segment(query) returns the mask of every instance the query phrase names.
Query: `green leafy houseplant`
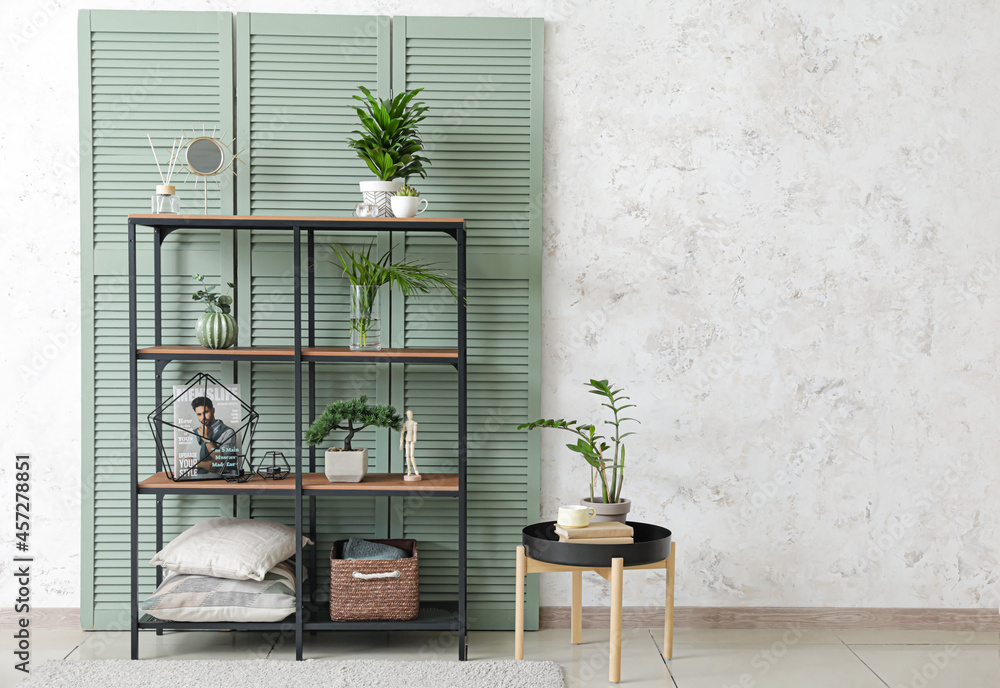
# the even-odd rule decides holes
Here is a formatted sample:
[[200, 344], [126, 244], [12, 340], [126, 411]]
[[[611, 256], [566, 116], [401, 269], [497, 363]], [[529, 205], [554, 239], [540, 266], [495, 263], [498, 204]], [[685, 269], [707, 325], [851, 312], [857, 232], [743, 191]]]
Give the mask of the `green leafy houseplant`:
[[427, 265], [410, 262], [391, 262], [391, 251], [387, 251], [378, 259], [372, 260], [371, 256], [374, 246], [372, 242], [365, 251], [356, 253], [335, 245], [330, 246], [350, 283], [354, 287], [351, 322], [352, 332], [357, 334], [362, 348], [366, 346], [369, 331], [377, 317], [374, 308], [379, 289], [384, 284], [395, 285], [407, 297], [417, 293], [427, 293], [436, 287], [443, 287], [457, 298], [456, 283]]
[[[620, 415], [625, 410], [636, 405], [624, 402], [630, 398], [622, 395], [622, 389], [615, 389], [605, 380], [592, 380], [586, 385], [592, 388], [589, 393], [605, 398], [601, 405], [611, 410], [614, 419], [603, 421], [614, 429], [611, 438], [598, 434], [594, 424], [580, 424], [575, 420], [562, 420], [542, 419], [520, 425], [517, 429], [552, 428], [565, 430], [578, 436], [576, 442], [565, 446], [581, 455], [591, 467], [593, 479], [594, 473], [601, 483], [601, 496], [605, 504], [618, 503], [621, 499], [621, 490], [624, 477], [625, 457], [625, 438], [636, 433], [630, 432], [621, 432], [621, 424], [627, 421], [640, 422], [635, 419]], [[591, 500], [595, 500], [594, 485], [596, 481], [591, 479]], [[606, 439], [610, 439], [611, 445], [607, 444]]]
[[354, 94], [353, 98], [361, 102], [363, 107], [354, 106], [363, 128], [351, 132], [358, 137], [349, 140], [348, 144], [367, 165], [380, 181], [386, 181], [418, 175], [426, 179], [424, 166], [431, 163], [419, 154], [423, 147], [416, 125], [425, 118], [428, 107], [413, 99], [422, 89], [403, 92], [390, 99], [377, 99], [365, 86], [358, 86], [365, 97]]
[[[229, 314], [233, 300], [231, 296], [227, 294], [218, 294], [214, 292], [215, 286], [205, 286], [205, 277], [197, 273], [192, 276], [201, 283], [201, 287], [192, 294], [192, 299], [196, 301], [201, 301], [206, 304], [205, 313], [216, 313]], [[230, 282], [226, 285], [231, 289], [235, 288], [235, 284]]]
[[342, 447], [346, 451], [353, 451], [352, 440], [357, 433], [370, 426], [399, 430], [403, 422], [402, 418], [393, 406], [368, 404], [367, 397], [363, 395], [353, 399], [335, 402], [327, 407], [321, 415], [308, 429], [305, 434], [305, 440], [311, 447], [320, 444], [334, 430], [347, 431]]

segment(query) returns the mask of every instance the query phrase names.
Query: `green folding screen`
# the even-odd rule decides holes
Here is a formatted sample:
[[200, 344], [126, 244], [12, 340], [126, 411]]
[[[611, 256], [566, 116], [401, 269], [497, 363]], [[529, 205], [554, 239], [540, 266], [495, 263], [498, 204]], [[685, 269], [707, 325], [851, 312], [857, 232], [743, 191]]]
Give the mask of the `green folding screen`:
[[[80, 17], [83, 259], [84, 307], [84, 398], [83, 616], [85, 627], [116, 628], [128, 622], [128, 403], [125, 214], [146, 211], [157, 174], [145, 135], [148, 131], [161, 149], [182, 132], [205, 126], [233, 132], [241, 159], [234, 182], [210, 191], [210, 212], [264, 215], [346, 215], [361, 198], [356, 184], [371, 173], [344, 145], [355, 124], [350, 97], [362, 83], [381, 96], [420, 86], [431, 110], [422, 130], [432, 163], [427, 180], [412, 180], [430, 202], [430, 215], [467, 218], [469, 234], [469, 611], [471, 628], [510, 628], [513, 623], [514, 552], [522, 525], [538, 520], [539, 438], [515, 431], [515, 424], [539, 416], [540, 346], [542, 20], [247, 14], [223, 13], [83, 11]], [[292, 334], [291, 242], [279, 232], [182, 232], [170, 236], [164, 249], [164, 343], [188, 342], [197, 311], [188, 297], [191, 272], [236, 283], [241, 346], [284, 344]], [[457, 505], [445, 500], [317, 499], [318, 598], [323, 599], [324, 559], [336, 537], [413, 536], [420, 541], [422, 598], [453, 598], [457, 585]], [[361, 393], [414, 411], [422, 425], [417, 459], [423, 472], [454, 471], [458, 463], [454, 369], [394, 365], [346, 366], [317, 365], [303, 392], [318, 406]], [[239, 382], [261, 417], [252, 452], [255, 458], [274, 448], [292, 457], [296, 427], [291, 366], [256, 363], [208, 367], [208, 371]], [[395, 294], [383, 300], [383, 336], [394, 346], [455, 346], [454, 301], [439, 293], [405, 302]], [[347, 345], [347, 283], [330, 262], [330, 246], [359, 239], [319, 232], [312, 258], [316, 287], [316, 345]], [[444, 237], [390, 239], [373, 235], [377, 249], [455, 269], [454, 242]], [[233, 512], [231, 499], [165, 498], [167, 538], [202, 518]], [[365, 431], [372, 471], [402, 471], [402, 455], [387, 432]], [[293, 510], [287, 499], [241, 498], [236, 514], [291, 522]], [[151, 341], [150, 279], [140, 279], [140, 343]], [[143, 498], [140, 562], [152, 555], [152, 500]], [[164, 377], [165, 389], [207, 366], [171, 364]], [[153, 406], [152, 371], [141, 365], [140, 414]], [[150, 439], [141, 434], [141, 473], [154, 471]], [[200, 212], [200, 192], [179, 186], [186, 211]], [[140, 273], [151, 274], [148, 236], [139, 245]], [[528, 625], [537, 621], [537, 585], [530, 581]], [[143, 573], [142, 590], [152, 590], [152, 569]], [[322, 471], [322, 450], [311, 455]]]

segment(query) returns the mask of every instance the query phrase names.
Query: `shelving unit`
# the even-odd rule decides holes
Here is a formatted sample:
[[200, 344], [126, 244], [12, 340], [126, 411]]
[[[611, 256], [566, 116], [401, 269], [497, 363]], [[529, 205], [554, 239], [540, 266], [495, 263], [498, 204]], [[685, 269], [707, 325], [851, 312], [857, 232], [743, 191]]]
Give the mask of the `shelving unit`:
[[[327, 630], [440, 630], [457, 632], [459, 660], [467, 659], [466, 571], [467, 567], [467, 427], [466, 231], [464, 219], [420, 219], [155, 215], [130, 215], [128, 221], [130, 394], [131, 658], [137, 660], [139, 630], [282, 630], [296, 633], [296, 659], [303, 659], [303, 632]], [[163, 497], [173, 495], [260, 496], [287, 496], [294, 499], [296, 539], [296, 612], [279, 623], [207, 623], [162, 621], [139, 613], [138, 555], [139, 541], [139, 496], [156, 497], [156, 549], [163, 548]], [[155, 399], [162, 399], [162, 372], [172, 361], [259, 361], [291, 363], [294, 367], [296, 432], [293, 476], [277, 482], [255, 478], [239, 484], [216, 481], [174, 482], [161, 473], [145, 477], [139, 475], [139, 444], [138, 373], [140, 361], [153, 361], [155, 366]], [[427, 498], [457, 498], [459, 503], [458, 542], [458, 593], [455, 601], [422, 603], [419, 618], [409, 621], [331, 622], [326, 606], [314, 606], [304, 599], [302, 534], [316, 542], [316, 499], [336, 496], [419, 496]], [[323, 473], [316, 473], [315, 457], [311, 451], [308, 472], [303, 468], [303, 367], [314, 381], [316, 363], [397, 363], [453, 366], [457, 370], [458, 474], [424, 474], [421, 483], [404, 483], [401, 474], [369, 473], [362, 483], [330, 483]], [[453, 349], [384, 349], [380, 351], [351, 351], [347, 348], [315, 346], [314, 230], [346, 232], [431, 232], [448, 234], [455, 240], [457, 253], [457, 347]], [[184, 229], [257, 230], [287, 231], [291, 234], [294, 293], [293, 341], [282, 347], [238, 347], [219, 351], [198, 346], [163, 345], [161, 326], [161, 246], [170, 233]], [[153, 242], [154, 346], [139, 348], [137, 318], [137, 227], [151, 229]], [[304, 232], [308, 259], [306, 304], [308, 341], [302, 342], [303, 306], [301, 250]], [[315, 396], [309, 395], [309, 417], [315, 417]], [[311, 579], [315, 583], [316, 556], [311, 556]], [[303, 502], [309, 498], [308, 532]], [[157, 569], [157, 585], [161, 580], [161, 571]]]

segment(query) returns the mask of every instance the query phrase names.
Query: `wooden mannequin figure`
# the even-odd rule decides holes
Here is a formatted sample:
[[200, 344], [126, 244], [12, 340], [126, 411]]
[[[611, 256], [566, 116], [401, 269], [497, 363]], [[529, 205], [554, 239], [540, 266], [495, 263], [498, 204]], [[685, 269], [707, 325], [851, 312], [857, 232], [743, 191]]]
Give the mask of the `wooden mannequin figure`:
[[404, 481], [419, 481], [422, 479], [417, 468], [414, 456], [414, 451], [417, 438], [417, 431], [418, 423], [413, 420], [413, 413], [411, 409], [406, 411], [407, 420], [403, 423], [400, 440], [400, 450], [405, 448], [406, 470], [404, 477]]

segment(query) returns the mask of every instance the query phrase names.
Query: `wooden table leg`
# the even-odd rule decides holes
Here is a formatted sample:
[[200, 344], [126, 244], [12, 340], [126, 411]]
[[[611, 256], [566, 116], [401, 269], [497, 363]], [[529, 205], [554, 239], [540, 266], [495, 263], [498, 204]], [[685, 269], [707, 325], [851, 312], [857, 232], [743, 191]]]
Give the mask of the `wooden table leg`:
[[664, 651], [666, 659], [672, 659], [674, 616], [675, 561], [676, 561], [675, 553], [676, 543], [671, 543], [670, 555], [666, 561], [666, 590], [665, 613], [664, 640]]
[[582, 571], [572, 571], [572, 596], [571, 619], [571, 644], [582, 644]]
[[524, 615], [525, 593], [525, 581], [527, 564], [524, 546], [518, 546], [516, 550], [516, 590], [515, 613], [515, 660], [524, 660]]
[[610, 652], [609, 665], [609, 681], [615, 683], [620, 682], [621, 672], [622, 607], [623, 599], [623, 558], [617, 557], [612, 559], [611, 590]]

